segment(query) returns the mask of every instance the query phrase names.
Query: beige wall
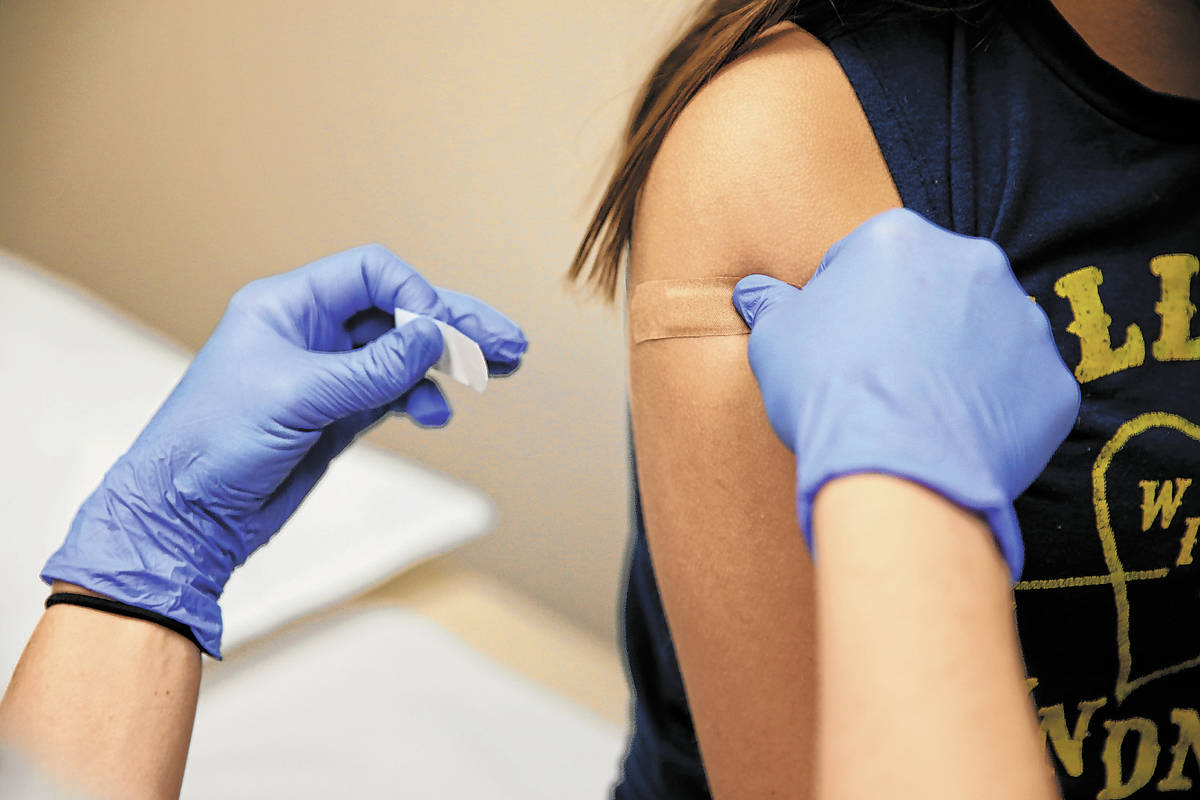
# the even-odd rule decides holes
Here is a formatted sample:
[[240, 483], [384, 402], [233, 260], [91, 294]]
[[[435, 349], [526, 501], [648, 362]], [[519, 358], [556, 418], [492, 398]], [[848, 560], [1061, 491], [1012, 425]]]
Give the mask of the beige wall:
[[560, 277], [582, 231], [594, 181], [627, 112], [636, 83], [692, 1], [522, 2], [373, 0], [347, 2], [211, 0], [183, 2], [5, 0], [0, 6], [0, 244], [69, 276], [194, 349], [204, 341], [232, 292], [249, 278], [280, 271], [355, 244], [379, 240], [401, 254], [438, 283], [485, 296], [522, 323], [533, 342], [525, 369], [480, 397], [449, 387], [459, 415], [447, 431], [421, 432], [395, 420], [371, 435], [373, 439], [486, 489], [501, 510], [498, 533], [467, 551], [467, 557], [602, 632], [612, 633], [627, 516], [623, 356], [619, 313], [566, 294]]

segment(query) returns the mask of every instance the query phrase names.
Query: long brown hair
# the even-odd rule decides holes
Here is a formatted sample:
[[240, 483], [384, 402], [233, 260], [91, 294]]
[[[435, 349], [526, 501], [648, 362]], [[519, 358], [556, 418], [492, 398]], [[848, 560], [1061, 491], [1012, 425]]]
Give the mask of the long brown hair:
[[621, 143], [618, 161], [569, 268], [568, 278], [586, 281], [610, 301], [616, 294], [622, 262], [630, 241], [637, 198], [664, 137], [685, 106], [718, 71], [754, 47], [757, 35], [783, 21], [795, 21], [820, 39], [843, 29], [861, 26], [898, 13], [952, 14], [977, 27], [990, 20], [1004, 0], [851, 0], [754, 0], [738, 2], [730, 0], [706, 0], [651, 72], [640, 91]]

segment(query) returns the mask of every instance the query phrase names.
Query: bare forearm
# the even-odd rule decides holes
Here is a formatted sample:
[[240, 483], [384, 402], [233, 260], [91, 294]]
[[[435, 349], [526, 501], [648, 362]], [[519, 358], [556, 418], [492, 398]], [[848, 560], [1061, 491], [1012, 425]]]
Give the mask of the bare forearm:
[[818, 797], [824, 800], [868, 798], [1058, 798], [1025, 689], [1024, 671], [1016, 635], [1008, 570], [982, 520], [917, 484], [881, 475], [854, 475], [830, 482], [818, 495], [814, 512], [818, 582], [820, 678]]
[[[172, 798], [179, 794], [193, 723], [201, 674], [199, 649], [184, 637], [153, 623], [69, 605], [56, 605], [46, 611], [31, 637], [0, 705], [0, 735], [65, 781], [102, 798]], [[55, 591], [87, 591], [65, 584], [55, 584]]]

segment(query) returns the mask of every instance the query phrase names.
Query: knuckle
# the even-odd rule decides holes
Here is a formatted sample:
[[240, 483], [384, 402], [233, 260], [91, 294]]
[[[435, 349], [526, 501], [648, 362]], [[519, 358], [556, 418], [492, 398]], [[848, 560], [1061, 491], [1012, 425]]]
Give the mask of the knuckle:
[[1053, 328], [1048, 316], [1042, 307], [1035, 301], [1026, 296], [1020, 300], [1025, 304], [1025, 313], [1030, 319], [1029, 328], [1036, 332], [1040, 339], [1048, 343], [1050, 347], [1057, 353], [1057, 347], [1054, 341]]
[[997, 243], [990, 239], [984, 238], [968, 238], [963, 241], [963, 249], [962, 260], [976, 275], [1001, 277], [1007, 275], [1010, 271], [1007, 254]]
[[1068, 383], [1064, 380], [1055, 396], [1055, 406], [1057, 421], [1057, 434], [1060, 439], [1065, 439], [1071, 432], [1079, 413], [1081, 402], [1081, 394], [1078, 384], [1073, 380]]
[[366, 273], [378, 274], [382, 271], [391, 269], [403, 263], [390, 249], [380, 243], [370, 243], [354, 249], [355, 260], [359, 263], [361, 269]]
[[1057, 418], [1073, 421], [1077, 414], [1082, 398], [1081, 389], [1070, 368], [1066, 365], [1053, 342], [1048, 337], [1039, 340], [1033, 348], [1026, 351], [1023, 359], [1031, 386], [1043, 393], [1047, 409]]
[[881, 213], [873, 217], [864, 225], [863, 232], [871, 240], [884, 244], [907, 241], [917, 235], [924, 220], [914, 212], [903, 208], [895, 208]]
[[358, 247], [357, 251], [362, 258], [382, 261], [395, 258], [394, 254], [384, 245], [377, 243], [370, 243]]
[[1082, 392], [1079, 384], [1065, 367], [1062, 371], [1062, 380], [1067, 407], [1072, 417], [1077, 415], [1082, 403]]
[[264, 298], [269, 291], [266, 285], [268, 278], [259, 278], [244, 285], [234, 293], [228, 304], [229, 310], [248, 311], [259, 308], [262, 304]]
[[1016, 324], [1024, 327], [1017, 328], [1023, 348], [1032, 352], [1043, 352], [1058, 362], [1062, 362], [1055, 339], [1052, 325], [1045, 311], [1034, 301], [1025, 295], [1014, 292], [1011, 301], [1013, 311], [1010, 317]]

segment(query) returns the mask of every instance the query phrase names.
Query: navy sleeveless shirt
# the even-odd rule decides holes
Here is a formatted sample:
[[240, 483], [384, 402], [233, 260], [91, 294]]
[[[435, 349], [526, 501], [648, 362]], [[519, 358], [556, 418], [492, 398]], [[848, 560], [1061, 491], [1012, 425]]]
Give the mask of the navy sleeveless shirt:
[[[963, 25], [947, 18], [875, 24], [827, 41], [858, 95], [905, 205], [957, 232], [992, 238], [1006, 250], [1021, 283], [1049, 315], [1060, 351], [1081, 384], [1083, 403], [1077, 425], [1043, 474], [1016, 504], [1027, 548], [1025, 571], [1015, 590], [1016, 612], [1031, 692], [1051, 760], [1067, 800], [1200, 794], [1200, 481], [1200, 392], [1200, 323], [1193, 324], [1200, 250], [1200, 102], [1152, 92], [1097, 57], [1046, 0], [1015, 0], [983, 45], [972, 41]], [[634, 727], [616, 799], [710, 797], [686, 699], [647, 548], [634, 479], [635, 503], [623, 629], [634, 696]], [[947, 739], [973, 735], [971, 730], [946, 730]]]

